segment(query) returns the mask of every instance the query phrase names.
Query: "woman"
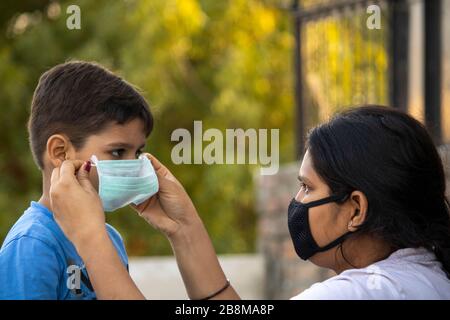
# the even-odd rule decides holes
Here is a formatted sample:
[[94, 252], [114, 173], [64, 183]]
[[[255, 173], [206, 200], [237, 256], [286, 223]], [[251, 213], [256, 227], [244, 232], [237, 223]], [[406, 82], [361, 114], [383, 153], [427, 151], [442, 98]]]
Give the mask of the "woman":
[[[420, 123], [404, 113], [385, 107], [367, 106], [340, 113], [329, 121], [313, 129], [308, 136], [306, 152], [299, 172], [300, 189], [288, 208], [288, 226], [296, 252], [301, 258], [335, 271], [338, 275], [315, 285], [293, 298], [300, 299], [450, 299], [450, 219], [449, 204], [445, 196], [445, 178], [441, 160], [429, 135]], [[105, 231], [104, 216], [101, 203], [89, 180], [86, 165], [79, 161], [71, 162], [65, 161], [60, 168], [55, 169], [52, 177], [51, 194], [52, 208], [58, 223], [77, 248], [85, 263], [98, 298], [143, 298], [117, 256]], [[160, 188], [158, 195], [134, 208], [150, 224], [164, 233], [171, 244], [190, 299], [232, 299], [239, 298], [222, 271], [207, 233], [189, 197], [174, 176], [155, 157], [149, 156], [157, 172]]]

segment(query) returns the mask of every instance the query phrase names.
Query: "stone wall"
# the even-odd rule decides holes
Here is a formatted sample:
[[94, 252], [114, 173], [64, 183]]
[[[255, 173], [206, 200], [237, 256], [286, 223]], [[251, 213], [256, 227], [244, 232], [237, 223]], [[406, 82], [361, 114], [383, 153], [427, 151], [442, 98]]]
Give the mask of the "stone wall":
[[264, 257], [266, 279], [264, 296], [268, 299], [288, 299], [304, 290], [316, 282], [321, 281], [332, 275], [329, 271], [315, 266], [311, 263], [300, 260], [294, 250], [288, 230], [287, 223], [287, 206], [298, 190], [298, 182], [297, 177], [300, 163], [293, 163], [280, 168], [278, 174], [270, 176], [257, 176], [255, 183], [257, 194], [258, 230], [259, 234], [258, 249]]

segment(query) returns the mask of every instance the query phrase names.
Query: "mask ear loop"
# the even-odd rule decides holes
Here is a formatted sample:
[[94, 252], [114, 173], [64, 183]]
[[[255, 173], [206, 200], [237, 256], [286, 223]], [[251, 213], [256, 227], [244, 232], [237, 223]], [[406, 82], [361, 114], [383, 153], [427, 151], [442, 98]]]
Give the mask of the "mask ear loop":
[[98, 157], [97, 159], [96, 155], [92, 155], [90, 159], [91, 165], [92, 166], [97, 167], [98, 161]]
[[334, 194], [325, 198], [313, 201], [306, 203], [301, 203], [304, 205], [308, 207], [313, 207], [328, 203], [332, 202], [336, 202], [341, 203], [345, 201], [348, 197], [348, 195], [336, 194]]

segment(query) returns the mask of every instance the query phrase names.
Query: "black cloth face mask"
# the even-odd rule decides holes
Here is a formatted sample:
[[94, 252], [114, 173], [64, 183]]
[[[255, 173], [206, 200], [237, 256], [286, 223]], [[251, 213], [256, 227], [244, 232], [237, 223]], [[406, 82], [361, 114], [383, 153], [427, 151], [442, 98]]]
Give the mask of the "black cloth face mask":
[[306, 260], [317, 253], [320, 252], [326, 251], [334, 247], [343, 242], [348, 235], [353, 232], [350, 231], [341, 236], [323, 247], [319, 247], [312, 235], [309, 223], [309, 214], [308, 212], [309, 208], [318, 206], [332, 202], [343, 201], [348, 195], [333, 195], [331, 196], [307, 203], [302, 203], [295, 200], [295, 198], [290, 202], [288, 210], [288, 226], [290, 234], [296, 253], [301, 259]]

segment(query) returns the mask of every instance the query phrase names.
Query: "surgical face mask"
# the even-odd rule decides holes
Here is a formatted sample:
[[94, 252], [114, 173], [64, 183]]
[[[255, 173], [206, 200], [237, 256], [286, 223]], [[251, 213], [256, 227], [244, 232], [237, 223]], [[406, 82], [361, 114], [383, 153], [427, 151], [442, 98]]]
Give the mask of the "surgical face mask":
[[292, 199], [288, 209], [288, 226], [291, 237], [296, 253], [301, 259], [306, 260], [316, 254], [316, 253], [326, 251], [336, 246], [344, 241], [345, 239], [351, 232], [348, 232], [323, 247], [319, 247], [312, 235], [309, 222], [309, 208], [319, 206], [327, 203], [340, 201], [344, 200], [346, 196], [338, 195], [335, 195], [307, 203], [302, 203]]
[[137, 205], [145, 201], [158, 192], [159, 186], [157, 177], [154, 169], [150, 161], [145, 155], [141, 155], [138, 159], [128, 160], [98, 160], [94, 154], [90, 160], [96, 168], [99, 180], [98, 192], [102, 202], [104, 210], [108, 212], [114, 211], [132, 203]]

